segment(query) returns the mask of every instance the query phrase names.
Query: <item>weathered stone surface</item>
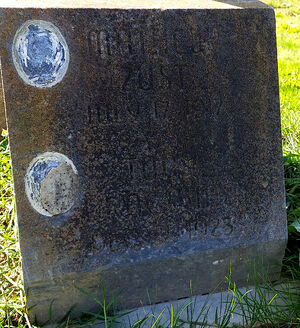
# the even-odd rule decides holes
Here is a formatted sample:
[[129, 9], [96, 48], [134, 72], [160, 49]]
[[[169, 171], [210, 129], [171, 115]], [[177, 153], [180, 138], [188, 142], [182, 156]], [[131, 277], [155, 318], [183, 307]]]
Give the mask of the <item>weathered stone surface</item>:
[[[110, 292], [121, 292], [120, 307], [128, 308], [148, 303], [148, 293], [152, 301], [166, 301], [189, 295], [188, 283], [192, 279], [195, 294], [208, 292], [221, 282], [231, 266], [234, 279], [244, 282], [254, 259], [263, 260], [271, 279], [277, 278], [286, 242], [286, 220], [283, 183], [274, 14], [272, 9], [258, 2], [197, 1], [173, 3], [151, 1], [151, 5], [146, 2], [110, 3], [86, 3], [87, 10], [74, 3], [73, 8], [7, 8], [1, 10], [1, 52], [10, 140], [25, 284], [29, 306], [33, 306], [31, 316], [46, 321], [51, 300], [55, 299], [52, 312], [57, 320], [75, 303], [86, 308], [92, 307], [75, 286], [94, 291], [100, 279], [104, 280]], [[66, 2], [57, 6], [68, 7], [70, 3]]]
[[7, 129], [6, 123], [5, 110], [4, 95], [2, 83], [2, 76], [0, 76], [0, 131], [2, 132], [3, 129]]

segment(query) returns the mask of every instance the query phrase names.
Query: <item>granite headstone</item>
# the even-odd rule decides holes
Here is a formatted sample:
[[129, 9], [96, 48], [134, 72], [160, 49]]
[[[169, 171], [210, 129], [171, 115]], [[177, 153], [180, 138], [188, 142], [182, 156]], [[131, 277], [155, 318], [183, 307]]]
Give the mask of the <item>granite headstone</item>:
[[258, 1], [157, 1], [42, 1], [1, 1], [0, 21], [1, 55], [20, 239], [24, 283], [31, 317], [41, 321], [47, 321], [51, 302], [54, 321], [60, 319], [74, 304], [83, 309], [92, 309], [93, 305], [83, 295], [78, 288], [96, 293], [99, 280], [103, 281], [110, 293], [119, 293], [119, 308], [131, 308], [143, 304], [176, 299], [189, 296], [189, 282], [192, 281], [194, 293], [201, 294], [214, 290], [231, 268], [233, 280], [244, 285], [254, 261], [262, 261], [270, 279], [278, 278], [287, 237], [283, 178], [274, 11]]

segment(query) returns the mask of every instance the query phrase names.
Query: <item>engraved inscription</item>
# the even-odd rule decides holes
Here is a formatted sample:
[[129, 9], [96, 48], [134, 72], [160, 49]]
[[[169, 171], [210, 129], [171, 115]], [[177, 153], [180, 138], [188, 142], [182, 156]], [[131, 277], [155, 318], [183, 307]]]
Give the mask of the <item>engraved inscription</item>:
[[[94, 187], [99, 188], [101, 215], [101, 222], [107, 220], [113, 223], [114, 243], [108, 240], [111, 250], [118, 249], [118, 243], [131, 247], [148, 244], [157, 245], [170, 241], [191, 240], [226, 238], [234, 233], [235, 218], [223, 210], [230, 201], [227, 185], [221, 183], [217, 186], [217, 179], [212, 170], [208, 171], [202, 170], [200, 157], [207, 159], [206, 145], [212, 148], [209, 135], [210, 128], [214, 122], [219, 104], [219, 93], [213, 98], [207, 96], [210, 87], [209, 80], [208, 64], [215, 59], [212, 50], [217, 37], [212, 31], [205, 30], [206, 40], [202, 38], [201, 27], [191, 20], [172, 29], [162, 20], [151, 22], [152, 30], [138, 31], [120, 18], [120, 25], [100, 27], [90, 32], [87, 38], [92, 65], [97, 62], [97, 81], [94, 92], [82, 100], [82, 111], [88, 113], [84, 126], [91, 127], [95, 132], [101, 131], [100, 141], [94, 145], [95, 153], [104, 159], [99, 172], [103, 171], [112, 182], [108, 183], [103, 177], [103, 185]], [[117, 159], [110, 144], [110, 129], [114, 132], [113, 137], [118, 154]], [[130, 241], [121, 233], [125, 230], [134, 234], [134, 240]], [[140, 231], [139, 236], [135, 235], [135, 231]], [[196, 152], [190, 152], [193, 146]], [[212, 149], [214, 155], [218, 150]]]
[[[187, 215], [188, 218], [187, 227], [191, 239], [196, 238], [202, 238], [208, 235], [215, 238], [220, 238], [229, 236], [233, 233], [234, 229], [233, 217], [229, 216], [221, 217], [208, 217], [204, 215], [199, 211], [201, 209], [191, 209], [187, 212], [182, 212], [182, 216]], [[140, 217], [141, 220], [145, 220], [145, 217], [150, 217], [155, 214], [155, 210], [146, 197], [136, 192], [129, 192], [121, 196], [106, 196], [106, 207], [108, 210], [108, 215], [118, 220], [129, 215], [135, 217]], [[178, 206], [187, 204], [177, 204]]]
[[107, 123], [118, 122], [119, 120], [119, 109], [117, 105], [114, 105], [114, 107], [111, 103], [103, 102], [98, 102], [97, 105], [93, 106], [90, 104], [87, 106], [88, 110], [88, 124], [92, 123], [92, 121], [96, 119], [97, 122], [102, 123]]
[[201, 42], [197, 33], [195, 33], [191, 30], [185, 29], [176, 29], [174, 32], [173, 36], [174, 44], [174, 48], [178, 54], [184, 55], [188, 55], [197, 54], [204, 51], [204, 46]]
[[87, 112], [87, 120], [88, 124], [107, 125], [129, 121], [131, 122], [138, 119], [150, 118], [161, 122], [171, 116], [171, 103], [164, 98], [158, 99], [155, 97], [150, 101], [140, 100], [132, 97], [128, 98], [125, 97], [123, 100], [119, 101], [116, 99], [114, 103], [100, 99], [96, 100], [92, 99], [91, 100], [87, 99], [81, 104], [82, 108], [86, 108]]
[[[95, 53], [103, 59], [116, 55], [129, 56], [136, 54], [146, 54], [154, 56], [164, 56], [170, 54], [174, 49], [177, 54], [182, 55], [190, 55], [205, 54], [208, 50], [208, 43], [201, 40], [199, 32], [196, 28], [178, 28], [174, 30], [172, 37], [173, 40], [168, 44], [163, 25], [158, 26], [153, 26], [150, 33], [149, 31], [146, 38], [143, 32], [128, 28], [127, 29], [119, 30], [118, 28], [109, 30], [105, 29], [90, 31], [87, 38], [90, 52]], [[214, 41], [218, 37], [216, 30], [213, 30], [210, 34], [209, 40]]]
[[131, 34], [130, 32], [126, 33], [125, 31], [121, 31], [118, 35], [119, 39], [120, 51], [123, 56], [130, 55], [132, 55], [133, 51], [132, 46]]
[[[187, 80], [188, 76], [187, 74], [188, 68], [186, 68], [181, 64], [171, 65], [163, 64], [157, 65], [145, 64], [140, 65], [136, 65], [134, 68], [130, 65], [125, 65], [120, 68], [120, 74], [121, 84], [120, 89], [124, 91], [134, 90], [138, 89], [145, 92], [154, 91], [169, 90], [174, 89], [176, 90], [185, 88], [187, 85]], [[114, 81], [112, 87], [117, 87], [117, 85]]]
[[88, 37], [89, 42], [88, 46], [89, 46], [90, 51], [95, 53], [99, 55], [100, 57], [104, 59], [111, 55], [112, 53], [111, 49], [112, 45], [111, 40], [107, 32], [108, 31], [104, 31], [100, 30], [102, 31], [91, 31], [89, 34], [89, 39]]
[[196, 216], [197, 221], [189, 225], [189, 234], [190, 240], [199, 239], [209, 236], [216, 238], [228, 237], [232, 234], [234, 230], [233, 217], [227, 216], [222, 218], [218, 218], [210, 219], [198, 213]]
[[213, 186], [208, 186], [204, 189], [201, 185], [194, 170], [183, 162], [175, 158], [169, 158], [171, 157], [163, 158], [145, 157], [141, 159], [132, 158], [128, 160], [128, 175], [133, 182], [140, 181], [149, 182], [157, 180], [167, 180], [175, 177], [180, 180], [188, 182], [187, 184], [179, 184], [173, 187], [168, 193], [166, 197], [171, 204], [178, 205], [190, 206], [194, 208], [207, 208], [214, 203], [222, 203], [225, 201], [225, 197], [223, 193], [219, 191]]
[[226, 217], [221, 220], [217, 220], [217, 222], [213, 229], [212, 228], [211, 235], [214, 237], [221, 237], [222, 235], [229, 236], [233, 231], [232, 218], [230, 217]]
[[157, 92], [161, 92], [167, 90], [181, 90], [190, 86], [192, 82], [191, 78], [188, 73], [190, 69], [182, 64], [177, 64], [173, 65], [162, 63], [155, 65], [146, 63], [131, 65], [122, 62], [122, 65], [118, 66], [108, 74], [103, 66], [98, 67], [97, 81], [103, 90], [111, 91], [113, 88], [123, 94], [127, 94], [131, 91], [148, 94], [154, 91]]
[[208, 230], [208, 222], [207, 218], [198, 213], [196, 215], [196, 222], [190, 224], [189, 227], [188, 232], [189, 230], [189, 236], [190, 240], [197, 239], [201, 239], [207, 236]]
[[123, 30], [119, 31], [113, 30], [107, 30], [103, 29], [95, 31], [95, 30], [89, 32], [88, 37], [88, 46], [90, 53], [94, 53], [98, 55], [101, 59], [107, 59], [113, 56], [131, 56], [132, 54], [139, 53], [139, 54], [144, 53], [144, 41], [143, 36], [141, 32], [136, 32], [133, 36], [131, 30]]
[[168, 100], [162, 99], [154, 102], [154, 107], [153, 105], [154, 113], [154, 118], [161, 120], [162, 119], [166, 119], [167, 115], [169, 111], [170, 102]]
[[153, 67], [148, 65], [141, 65], [141, 66], [138, 72], [138, 87], [143, 90], [147, 91], [149, 90], [153, 90]]
[[157, 178], [162, 178], [171, 173], [171, 167], [170, 163], [173, 159], [163, 159], [147, 158], [142, 159], [132, 159], [128, 160], [129, 175], [132, 180], [146, 179], [149, 180]]
[[[149, 99], [127, 95], [122, 95], [115, 98], [113, 102], [108, 100], [108, 97], [95, 95], [85, 99], [81, 100], [77, 106], [81, 106], [82, 110], [88, 113], [86, 116], [88, 124], [107, 125], [117, 123], [127, 122], [128, 121], [133, 122], [136, 120], [150, 120], [156, 122], [165, 122], [174, 116], [174, 112], [178, 114], [179, 103], [174, 100], [172, 101], [165, 96], [155, 95]], [[181, 99], [180, 115], [181, 119], [190, 120], [199, 120], [204, 115], [208, 116], [208, 113], [214, 113], [218, 116], [223, 105], [220, 102], [220, 105], [215, 107], [211, 104], [211, 99], [207, 99], [196, 101]], [[211, 116], [209, 122], [215, 119], [215, 116]]]

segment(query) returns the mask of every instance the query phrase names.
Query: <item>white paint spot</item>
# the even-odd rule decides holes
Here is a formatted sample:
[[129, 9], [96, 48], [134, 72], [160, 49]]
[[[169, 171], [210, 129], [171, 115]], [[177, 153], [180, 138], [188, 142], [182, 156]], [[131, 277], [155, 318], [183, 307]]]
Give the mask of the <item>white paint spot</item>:
[[217, 265], [225, 261], [222, 259], [221, 260], [217, 260], [212, 263], [213, 265]]
[[19, 75], [26, 84], [42, 89], [52, 87], [62, 80], [67, 70], [69, 62], [69, 52], [67, 44], [64, 38], [57, 27], [52, 24], [52, 23], [40, 20], [29, 20], [22, 25], [17, 31], [13, 41], [12, 54], [14, 65]]
[[50, 217], [62, 214], [71, 209], [77, 199], [79, 191], [79, 179], [77, 170], [72, 161], [62, 154], [53, 152], [47, 152], [38, 156], [30, 163], [25, 176], [25, 188], [26, 194], [31, 205], [38, 213]]

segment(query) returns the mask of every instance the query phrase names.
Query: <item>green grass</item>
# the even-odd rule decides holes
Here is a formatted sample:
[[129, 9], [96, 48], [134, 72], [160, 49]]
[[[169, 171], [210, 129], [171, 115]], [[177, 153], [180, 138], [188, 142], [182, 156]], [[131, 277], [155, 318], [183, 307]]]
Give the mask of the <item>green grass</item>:
[[300, 0], [270, 0], [265, 2], [275, 8], [276, 13], [277, 33], [278, 60], [279, 70], [279, 78], [282, 126], [283, 144], [284, 153], [289, 153], [300, 154]]
[[8, 143], [7, 136], [0, 144], [0, 196], [1, 194], [0, 203], [0, 327], [5, 326], [18, 325], [24, 318], [25, 301], [21, 275], [21, 271], [20, 254], [17, 239], [17, 226], [15, 220], [15, 216], [13, 192], [12, 178], [10, 160], [10, 156], [8, 148]]
[[[300, 281], [299, 258], [300, 224], [300, 74], [300, 0], [268, 0], [264, 1], [274, 7], [276, 12], [277, 28], [279, 75], [282, 124], [282, 140], [283, 144], [286, 194], [287, 201], [289, 241], [284, 264], [285, 272], [291, 281]], [[20, 254], [17, 239], [18, 234], [16, 225], [9, 149], [6, 134], [0, 145], [0, 182], [1, 186], [0, 211], [0, 328], [9, 327], [30, 327], [26, 311], [26, 301], [22, 284]], [[273, 286], [268, 284], [268, 289], [273, 296], [277, 294], [273, 300], [264, 286], [256, 285], [254, 293], [243, 294], [228, 277], [228, 291], [232, 298], [228, 299], [225, 315], [220, 318], [217, 314], [215, 322], [212, 327], [226, 327], [230, 316], [239, 308], [245, 309], [246, 304], [251, 310], [250, 312], [244, 311], [244, 327], [255, 327], [258, 322], [263, 323], [265, 327], [300, 327], [300, 305], [293, 292], [288, 287], [284, 290], [276, 290]], [[187, 301], [187, 307], [178, 309], [170, 308], [165, 310], [168, 314], [168, 321], [162, 320], [162, 315], [143, 318], [136, 323], [135, 327], [179, 327], [184, 323], [182, 318], [183, 310], [192, 313], [194, 304]], [[113, 304], [106, 304], [105, 299], [98, 301], [99, 313], [85, 314], [84, 318], [80, 318], [71, 324], [78, 326], [86, 326], [87, 322], [92, 323], [99, 319], [104, 322], [105, 327], [111, 327], [119, 318], [113, 308]], [[208, 309], [203, 309], [202, 315], [189, 322], [189, 327], [207, 327], [206, 317]], [[67, 327], [72, 323], [66, 320], [61, 327]], [[283, 304], [278, 304], [276, 300], [283, 297]], [[295, 290], [300, 294], [299, 288]]]
[[289, 272], [293, 277], [295, 270], [293, 269], [298, 268], [298, 274], [295, 278], [300, 281], [299, 269], [300, 263], [300, 195], [300, 156], [292, 154], [286, 154], [284, 158], [285, 181], [286, 199], [287, 210], [288, 218], [288, 230], [289, 234], [288, 243], [285, 256], [284, 263], [285, 272]]
[[[210, 296], [208, 295], [201, 307], [197, 306], [197, 298], [192, 296], [192, 286], [190, 283], [190, 293], [191, 297], [176, 307], [172, 305], [166, 306], [160, 311], [155, 310], [155, 304], [149, 314], [140, 316], [134, 315], [131, 328], [177, 328], [186, 327], [193, 328], [210, 327], [227, 328], [233, 315], [242, 318], [242, 327], [289, 328], [298, 328], [300, 324], [300, 285], [286, 283], [281, 285], [275, 285], [267, 281], [266, 276], [264, 285], [258, 283], [262, 278], [257, 276], [254, 269], [251, 278], [252, 283], [254, 287], [248, 286], [244, 289], [239, 289], [237, 285], [232, 281], [230, 273], [225, 279], [227, 280], [227, 288], [223, 293], [220, 304], [215, 309], [211, 309]], [[92, 312], [94, 313], [82, 311], [82, 316], [74, 320], [70, 320], [68, 316], [54, 326], [62, 328], [68, 326], [75, 327], [86, 327], [101, 323], [106, 328], [115, 328], [119, 322], [127, 322], [126, 317], [131, 312], [123, 312], [119, 313], [116, 311], [117, 299], [113, 299], [110, 303], [107, 303], [105, 286], [100, 283], [99, 287], [102, 292], [103, 298], [99, 299], [94, 295], [82, 290], [80, 291], [98, 306], [98, 311]], [[50, 319], [47, 324], [51, 323]]]
[[7, 136], [0, 144], [0, 182], [1, 186], [0, 196], [1, 194], [0, 203], [0, 283], [0, 327], [3, 326], [15, 325], [19, 323], [19, 320], [23, 321], [25, 301], [21, 275], [21, 271], [20, 254], [17, 239], [17, 226], [15, 222], [15, 215], [13, 194], [12, 177], [11, 173], [10, 156], [8, 148]]
[[277, 31], [278, 62], [279, 68], [279, 80], [281, 111], [282, 133], [284, 157], [285, 178], [289, 231], [289, 240], [285, 264], [289, 266], [299, 265], [300, 223], [300, 0], [266, 0], [265, 2], [275, 8], [276, 15]]

